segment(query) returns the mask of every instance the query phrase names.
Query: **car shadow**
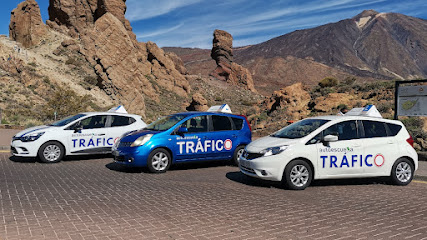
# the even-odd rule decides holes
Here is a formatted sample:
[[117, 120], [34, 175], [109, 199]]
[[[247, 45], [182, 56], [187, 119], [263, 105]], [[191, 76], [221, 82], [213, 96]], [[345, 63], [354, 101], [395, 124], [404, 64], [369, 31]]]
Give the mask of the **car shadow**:
[[226, 178], [227, 178], [232, 181], [236, 182], [250, 186], [268, 188], [273, 188], [271, 187], [278, 188], [282, 188], [280, 182], [269, 181], [250, 177], [244, 174], [239, 171], [234, 171], [236, 172], [230, 172], [226, 173]]
[[[213, 161], [195, 162], [175, 163], [170, 167], [168, 171], [178, 171], [187, 170], [198, 169], [209, 168], [218, 167], [229, 166], [231, 165], [229, 161], [225, 161], [211, 160]], [[105, 165], [109, 170], [127, 173], [150, 173], [147, 167], [132, 167], [113, 162], [112, 162]]]
[[[313, 181], [308, 188], [324, 187], [337, 186], [346, 186], [369, 185], [377, 185], [375, 184], [389, 185], [389, 182], [387, 178], [357, 178], [355, 179], [339, 179], [317, 180]], [[284, 189], [283, 185], [279, 182], [264, 180], [248, 176], [238, 171], [235, 172], [229, 172], [225, 175], [229, 180], [250, 186], [259, 187], [270, 188], [274, 187], [275, 188], [280, 188]]]
[[[112, 159], [112, 155], [110, 154], [98, 154], [94, 155], [82, 155], [66, 156], [61, 160], [65, 162], [80, 161], [90, 160], [99, 159], [104, 159], [108, 158]], [[10, 161], [18, 163], [33, 163], [42, 162], [36, 157], [24, 157], [10, 156], [9, 159]]]
[[27, 158], [14, 156], [10, 156], [9, 159], [11, 161], [17, 163], [34, 163], [38, 162], [38, 159], [36, 158]]

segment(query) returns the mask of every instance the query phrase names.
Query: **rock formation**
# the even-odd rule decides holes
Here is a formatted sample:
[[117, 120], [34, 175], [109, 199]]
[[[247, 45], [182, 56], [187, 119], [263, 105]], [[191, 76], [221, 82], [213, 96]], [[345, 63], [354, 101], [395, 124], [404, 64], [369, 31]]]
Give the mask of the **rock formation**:
[[253, 81], [252, 76], [249, 71], [245, 68], [233, 62], [233, 55], [232, 44], [233, 38], [228, 32], [218, 29], [214, 31], [213, 47], [211, 51], [211, 57], [216, 61], [217, 67], [211, 74], [215, 78], [229, 82], [236, 85], [242, 86], [251, 91], [256, 92]]
[[191, 111], [207, 111], [209, 108], [207, 104], [208, 104], [208, 101], [199, 93], [195, 93], [192, 98], [192, 102], [190, 104], [186, 109], [186, 110]]
[[62, 32], [80, 41], [81, 45], [80, 51], [91, 65], [98, 76], [98, 84], [112, 99], [124, 104], [129, 111], [145, 115], [145, 97], [155, 101], [159, 101], [160, 93], [159, 87], [175, 93], [179, 96], [186, 98], [190, 90], [189, 83], [181, 73], [187, 72], [181, 66], [177, 71], [178, 61], [168, 55], [154, 43], [142, 43], [137, 41], [129, 22], [125, 17], [126, 6], [124, 0], [50, 0], [48, 25], [55, 30]]
[[19, 4], [18, 7], [11, 12], [11, 19], [9, 27], [9, 35], [12, 40], [19, 42], [26, 48], [39, 44], [42, 39], [46, 35], [47, 31], [46, 27], [42, 21], [39, 6], [35, 0], [27, 0]]
[[308, 105], [311, 100], [310, 94], [306, 91], [301, 83], [297, 83], [290, 86], [283, 88], [279, 91], [275, 91], [271, 98], [267, 100], [262, 104], [266, 106], [268, 113], [278, 110], [285, 110], [285, 117], [288, 117], [288, 120], [297, 120], [301, 119], [305, 117], [310, 113]]

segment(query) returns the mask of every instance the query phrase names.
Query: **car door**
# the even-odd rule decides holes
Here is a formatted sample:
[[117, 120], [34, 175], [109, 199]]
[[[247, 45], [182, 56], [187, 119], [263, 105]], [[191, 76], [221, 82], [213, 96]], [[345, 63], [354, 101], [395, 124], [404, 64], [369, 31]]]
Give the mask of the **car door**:
[[114, 139], [107, 136], [107, 129], [105, 128], [108, 116], [109, 115], [94, 115], [82, 119], [67, 128], [68, 136], [68, 147], [71, 153], [76, 154], [102, 153], [111, 151], [111, 147], [112, 147], [114, 143]]
[[114, 144], [118, 139], [120, 137], [125, 133], [136, 129], [130, 127], [128, 126], [137, 121], [133, 118], [128, 116], [114, 115], [112, 115], [108, 117], [106, 127], [106, 138], [111, 139], [113, 139]]
[[210, 159], [231, 159], [233, 155], [234, 149], [238, 146], [236, 141], [238, 137], [238, 131], [233, 129], [233, 125], [229, 116], [223, 115], [210, 115], [211, 122], [211, 128], [212, 130], [209, 136], [210, 139], [212, 139], [213, 150], [207, 154]]
[[399, 148], [397, 144], [396, 138], [395, 138], [387, 133], [387, 127], [384, 122], [378, 121], [363, 120], [363, 134], [362, 138], [364, 146], [364, 153], [365, 159], [363, 167], [363, 173], [374, 176], [381, 175], [388, 175], [387, 169], [391, 169], [391, 167], [396, 159], [398, 155]]
[[360, 139], [359, 138], [359, 129], [356, 120], [350, 120], [337, 123], [322, 131], [321, 138], [322, 139], [329, 135], [337, 136], [339, 140], [330, 142], [320, 141], [316, 144], [317, 146], [318, 157], [317, 168], [318, 174], [321, 178], [337, 176], [348, 176], [360, 174], [362, 173], [363, 153], [363, 147]]
[[[174, 130], [176, 134], [171, 137], [175, 142], [176, 148], [175, 152], [177, 161], [182, 161], [203, 160], [207, 158], [207, 153], [210, 147], [209, 143], [210, 141], [208, 131], [208, 120], [206, 115], [199, 116], [195, 116], [187, 120]], [[179, 127], [187, 130], [183, 133], [178, 133]]]

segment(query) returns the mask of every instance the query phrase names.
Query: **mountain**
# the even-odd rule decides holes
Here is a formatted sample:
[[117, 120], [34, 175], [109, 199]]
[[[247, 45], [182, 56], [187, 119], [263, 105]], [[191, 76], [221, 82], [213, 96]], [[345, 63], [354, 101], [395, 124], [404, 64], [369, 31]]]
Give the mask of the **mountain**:
[[235, 60], [245, 65], [250, 65], [255, 58], [259, 61], [279, 57], [285, 59], [289, 56], [301, 59], [309, 59], [357, 76], [381, 79], [404, 79], [423, 78], [427, 76], [427, 20], [416, 18], [396, 13], [381, 13], [371, 10], [366, 10], [352, 18], [310, 29], [296, 31], [235, 52]]
[[[279, 88], [300, 82], [310, 85], [315, 85], [325, 77], [334, 77], [341, 80], [351, 77], [363, 82], [378, 80], [427, 78], [427, 24], [426, 20], [395, 13], [379, 13], [373, 10], [365, 10], [355, 17], [309, 29], [295, 31], [255, 45], [234, 49], [234, 61], [249, 69], [253, 75], [255, 87], [259, 92], [268, 95]], [[168, 48], [167, 51], [173, 51], [183, 58], [185, 65], [191, 74], [206, 74], [206, 69], [213, 65], [207, 50]]]

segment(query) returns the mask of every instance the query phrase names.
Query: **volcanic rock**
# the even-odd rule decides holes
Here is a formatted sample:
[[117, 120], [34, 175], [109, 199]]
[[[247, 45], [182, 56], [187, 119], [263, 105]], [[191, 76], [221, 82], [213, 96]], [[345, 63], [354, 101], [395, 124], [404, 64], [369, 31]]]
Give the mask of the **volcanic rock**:
[[208, 101], [199, 93], [195, 93], [192, 98], [192, 102], [190, 104], [186, 109], [188, 111], [207, 111], [209, 108], [207, 104], [208, 104]]
[[213, 34], [214, 37], [213, 42], [213, 47], [211, 51], [211, 57], [216, 61], [217, 67], [210, 75], [218, 79], [226, 81], [236, 85], [242, 86], [247, 89], [253, 92], [257, 92], [254, 86], [252, 76], [249, 71], [245, 68], [233, 62], [233, 58], [232, 43], [233, 40], [232, 35], [225, 31], [216, 29]]
[[308, 105], [311, 100], [310, 94], [306, 91], [301, 83], [297, 83], [290, 86], [283, 88], [279, 91], [275, 91], [271, 97], [262, 104], [265, 105], [267, 109], [269, 114], [277, 110], [284, 110], [287, 117], [291, 120], [297, 120], [301, 119], [305, 117], [310, 113]]
[[[70, 50], [79, 51], [93, 67], [95, 72], [98, 76], [98, 85], [113, 99], [125, 105], [128, 110], [143, 115], [145, 111], [145, 97], [157, 102], [161, 101], [161, 88], [180, 97], [187, 98], [190, 91], [190, 85], [182, 73], [186, 71], [182, 64], [166, 53], [154, 43], [144, 43], [138, 42], [129, 22], [125, 17], [126, 6], [124, 0], [50, 0], [49, 12], [50, 16], [48, 24], [54, 29], [65, 33], [75, 38], [79, 37], [81, 46], [80, 50], [75, 48], [71, 41], [63, 42], [62, 46]], [[181, 64], [179, 70], [176, 68]]]
[[35, 0], [27, 0], [19, 4], [18, 7], [11, 12], [11, 19], [9, 27], [9, 35], [11, 39], [21, 43], [26, 48], [39, 44], [47, 32], [46, 26], [43, 24], [40, 12], [39, 6]]

